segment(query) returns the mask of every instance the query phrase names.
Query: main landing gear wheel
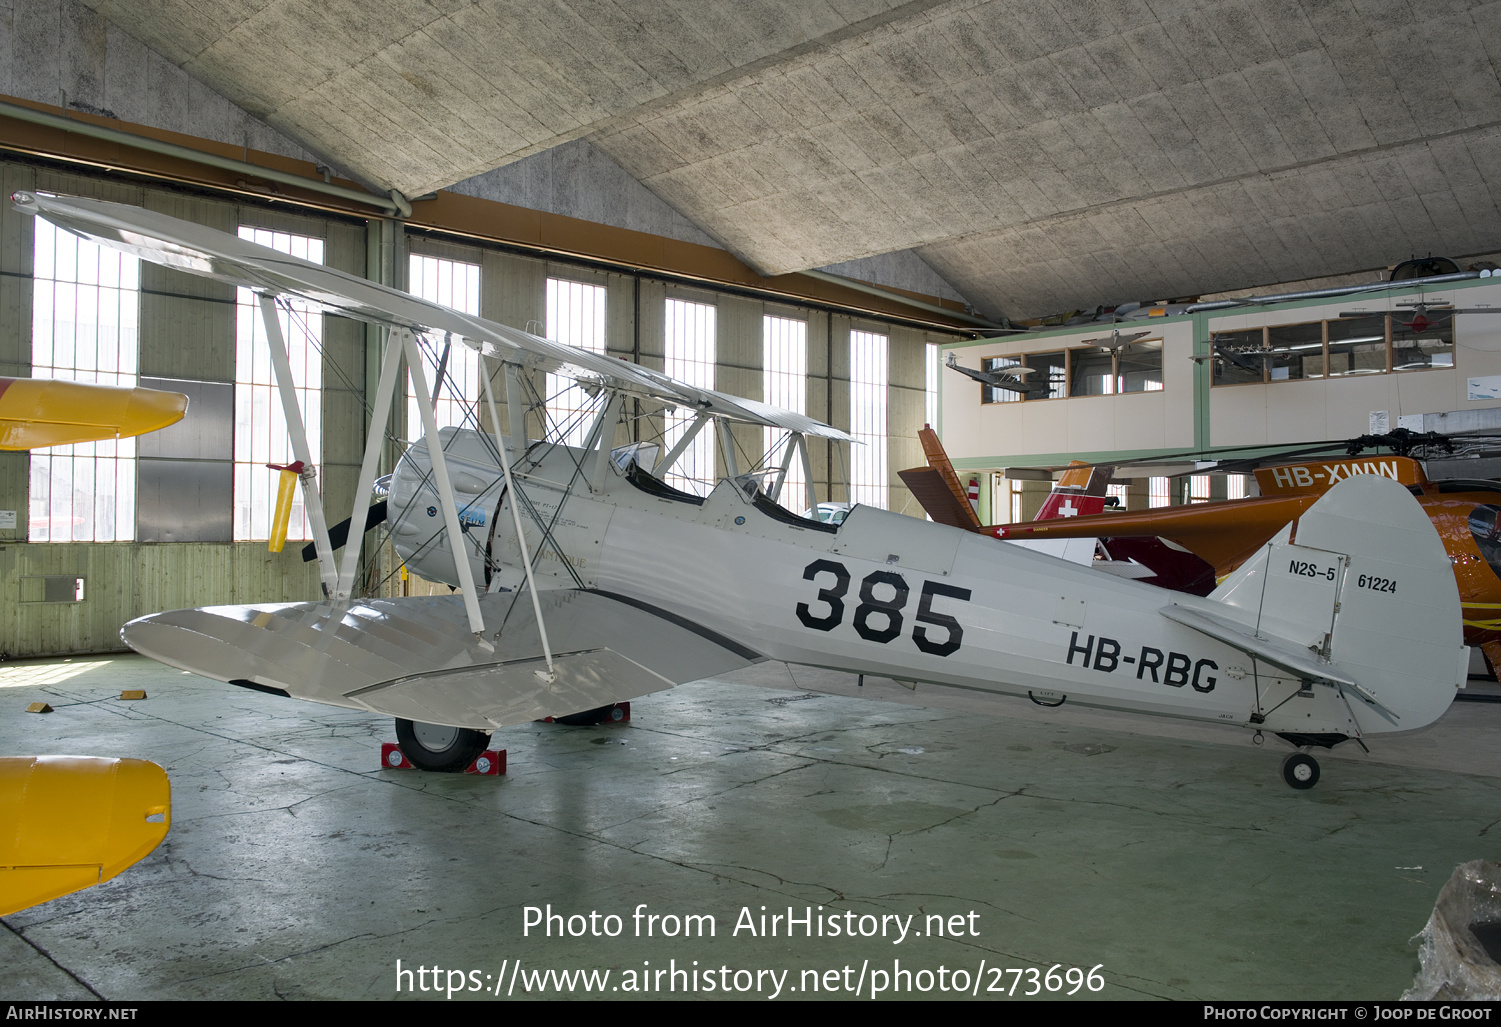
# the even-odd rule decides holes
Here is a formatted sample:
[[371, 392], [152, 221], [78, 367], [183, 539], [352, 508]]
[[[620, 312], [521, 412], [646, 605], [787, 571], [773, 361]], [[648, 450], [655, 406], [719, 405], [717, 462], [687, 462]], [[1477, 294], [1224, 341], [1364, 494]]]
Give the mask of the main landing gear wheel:
[[428, 724], [397, 718], [395, 722], [397, 738], [403, 752], [414, 766], [426, 771], [450, 773], [461, 773], [484, 751], [490, 740], [490, 735], [475, 730]]
[[1310, 755], [1300, 752], [1288, 755], [1282, 763], [1282, 774], [1287, 784], [1294, 789], [1304, 790], [1312, 788], [1319, 780], [1320, 770], [1318, 762]]

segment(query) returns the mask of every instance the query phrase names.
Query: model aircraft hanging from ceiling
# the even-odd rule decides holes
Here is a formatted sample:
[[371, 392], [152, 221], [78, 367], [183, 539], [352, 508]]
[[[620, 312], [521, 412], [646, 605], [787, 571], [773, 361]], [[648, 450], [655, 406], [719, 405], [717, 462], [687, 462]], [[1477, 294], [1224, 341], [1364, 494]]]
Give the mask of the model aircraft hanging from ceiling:
[[[316, 488], [303, 479], [327, 595], [323, 601], [169, 611], [132, 621], [121, 634], [133, 648], [172, 666], [265, 691], [394, 716], [416, 744], [413, 761], [438, 769], [460, 765], [494, 728], [626, 700], [766, 659], [1016, 696], [1231, 724], [1278, 734], [1300, 749], [1427, 725], [1446, 710], [1466, 669], [1453, 576], [1434, 528], [1400, 484], [1368, 475], [1341, 483], [1302, 514], [1296, 540], [1281, 532], [1208, 598], [1160, 590], [876, 508], [857, 505], [839, 526], [801, 518], [774, 502], [797, 452], [814, 506], [805, 435], [845, 440], [847, 434], [803, 416], [688, 386], [637, 366], [588, 354], [159, 214], [109, 203], [17, 193], [16, 208], [138, 256], [255, 289], [260, 303], [297, 458], [312, 466], [288, 376], [275, 303], [290, 296], [391, 327], [351, 522], [364, 518], [401, 356], [405, 354], [426, 432], [399, 463], [390, 487], [392, 538], [400, 556], [423, 576], [460, 587], [456, 596], [369, 600], [352, 594], [359, 546], [353, 534], [336, 569]], [[509, 432], [504, 432], [486, 368], [479, 374], [492, 432], [436, 428], [416, 336], [436, 333], [471, 346], [505, 371]], [[777, 471], [740, 474], [726, 445], [730, 474], [705, 498], [678, 491], [664, 480], [695, 431], [736, 421], [787, 428], [793, 439]], [[598, 390], [597, 413], [582, 447], [526, 436], [525, 413], [541, 406], [526, 371], [536, 367], [563, 370]], [[629, 396], [695, 412], [693, 425], [648, 462], [644, 445], [612, 447]], [[1284, 779], [1302, 789], [1318, 780], [1317, 761], [1301, 750], [1284, 762]]]
[[1047, 394], [1053, 386], [1050, 382], [1027, 382], [1025, 376], [1036, 372], [1037, 369], [1019, 364], [987, 370], [975, 370], [958, 365], [955, 353], [949, 352], [947, 362], [948, 367], [986, 386], [1020, 394], [1024, 396], [1035, 393]]

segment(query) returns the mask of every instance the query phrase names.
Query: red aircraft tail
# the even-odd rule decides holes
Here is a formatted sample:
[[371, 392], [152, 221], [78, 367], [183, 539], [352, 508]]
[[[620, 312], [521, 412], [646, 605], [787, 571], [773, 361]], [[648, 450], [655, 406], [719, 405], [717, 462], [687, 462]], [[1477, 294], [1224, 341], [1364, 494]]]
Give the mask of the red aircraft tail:
[[1108, 487], [1114, 468], [1109, 466], [1090, 466], [1075, 460], [1056, 483], [1034, 520], [1043, 520], [1101, 513], [1105, 510]]

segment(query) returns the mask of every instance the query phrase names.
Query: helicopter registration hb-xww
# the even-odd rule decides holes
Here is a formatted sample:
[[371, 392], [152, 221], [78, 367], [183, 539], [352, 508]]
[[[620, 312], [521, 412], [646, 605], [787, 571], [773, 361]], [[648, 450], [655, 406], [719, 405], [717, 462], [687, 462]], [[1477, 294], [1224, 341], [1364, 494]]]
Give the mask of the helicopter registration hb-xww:
[[[393, 716], [413, 761], [437, 770], [461, 766], [495, 728], [622, 701], [768, 659], [1000, 694], [1236, 725], [1280, 735], [1300, 749], [1429, 725], [1447, 709], [1467, 668], [1454, 575], [1431, 523], [1401, 484], [1369, 475], [1338, 484], [1206, 598], [1161, 590], [932, 523], [857, 505], [839, 526], [801, 518], [775, 503], [795, 455], [811, 482], [806, 436], [848, 441], [847, 434], [800, 415], [682, 383], [647, 369], [552, 342], [164, 215], [114, 203], [16, 193], [16, 208], [147, 259], [258, 291], [296, 458], [313, 467], [290, 386], [275, 302], [291, 298], [391, 328], [351, 522], [364, 522], [401, 356], [406, 355], [426, 434], [404, 454], [389, 485], [390, 538], [412, 569], [462, 590], [455, 596], [370, 599], [353, 596], [359, 543], [347, 545], [337, 566], [314, 481], [303, 478], [325, 594], [323, 601], [169, 611], [131, 621], [121, 633], [132, 648], [171, 666], [265, 691]], [[436, 426], [417, 344], [419, 334], [463, 342], [504, 367], [509, 431], [503, 434], [487, 371], [481, 373], [494, 434]], [[700, 430], [727, 432], [729, 423], [768, 425], [790, 433], [779, 469], [725, 478], [703, 499], [662, 480]], [[566, 373], [598, 394], [598, 413], [582, 447], [526, 438], [524, 393], [532, 370]], [[659, 446], [612, 446], [627, 398], [694, 412], [693, 422], [659, 459]], [[1298, 751], [1283, 766], [1289, 785], [1311, 787], [1318, 763]]]

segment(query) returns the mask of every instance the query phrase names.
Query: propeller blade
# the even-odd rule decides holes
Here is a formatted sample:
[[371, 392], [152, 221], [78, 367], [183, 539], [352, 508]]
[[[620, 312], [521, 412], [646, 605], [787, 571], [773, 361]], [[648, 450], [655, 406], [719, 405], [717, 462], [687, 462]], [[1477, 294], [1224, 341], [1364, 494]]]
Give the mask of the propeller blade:
[[[386, 520], [388, 515], [388, 501], [382, 500], [369, 506], [366, 518], [365, 531], [369, 531]], [[329, 528], [329, 538], [331, 547], [336, 550], [343, 547], [347, 543], [351, 520], [347, 518], [341, 522]], [[302, 551], [303, 562], [314, 562], [317, 558], [316, 545], [310, 542]]]

